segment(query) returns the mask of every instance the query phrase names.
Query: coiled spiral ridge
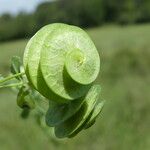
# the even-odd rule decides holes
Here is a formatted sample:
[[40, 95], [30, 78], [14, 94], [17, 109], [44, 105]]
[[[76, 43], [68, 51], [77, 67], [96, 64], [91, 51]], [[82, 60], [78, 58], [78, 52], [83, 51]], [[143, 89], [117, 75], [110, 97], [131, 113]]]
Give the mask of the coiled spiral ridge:
[[71, 137], [75, 136], [78, 132], [89, 127], [94, 123], [96, 118], [100, 112], [103, 106], [104, 102], [98, 102], [100, 90], [100, 85], [93, 85], [94, 81], [98, 75], [100, 67], [100, 60], [99, 55], [96, 48], [94, 44], [86, 33], [81, 29], [77, 27], [69, 25], [58, 23], [54, 24], [48, 25], [39, 30], [31, 39], [28, 43], [25, 50], [24, 57], [24, 66], [27, 78], [33, 87], [41, 94], [49, 100], [49, 108], [46, 115], [46, 121], [47, 125], [55, 128], [55, 133], [57, 137], [62, 138], [67, 137]]

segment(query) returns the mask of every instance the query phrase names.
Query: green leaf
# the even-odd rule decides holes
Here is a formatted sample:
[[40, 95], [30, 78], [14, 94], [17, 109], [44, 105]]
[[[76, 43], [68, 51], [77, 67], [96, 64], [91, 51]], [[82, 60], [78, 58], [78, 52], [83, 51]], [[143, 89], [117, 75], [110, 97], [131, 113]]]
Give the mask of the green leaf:
[[[13, 56], [11, 62], [11, 73], [14, 74], [20, 73], [21, 64], [21, 60], [20, 57], [16, 56]], [[15, 78], [19, 80], [20, 80], [23, 78], [20, 76], [18, 77]]]
[[17, 98], [17, 102], [18, 106], [24, 109], [24, 108], [28, 108], [31, 109], [35, 108], [35, 103], [33, 98], [32, 95], [28, 89], [27, 90], [25, 86], [22, 86], [19, 91]]

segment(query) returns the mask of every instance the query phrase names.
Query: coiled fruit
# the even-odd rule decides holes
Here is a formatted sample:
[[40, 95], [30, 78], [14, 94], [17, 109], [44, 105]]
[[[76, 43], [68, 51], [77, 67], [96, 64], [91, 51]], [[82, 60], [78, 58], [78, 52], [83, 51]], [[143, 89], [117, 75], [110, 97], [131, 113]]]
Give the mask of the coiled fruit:
[[58, 23], [48, 25], [39, 30], [31, 39], [28, 43], [25, 50], [24, 57], [24, 66], [27, 77], [32, 86], [41, 94], [49, 100], [49, 108], [46, 115], [46, 121], [47, 125], [55, 127], [55, 132], [56, 136], [60, 138], [67, 137], [71, 137], [77, 134], [81, 129], [89, 127], [95, 120], [96, 117], [99, 113], [103, 105], [103, 102], [101, 105], [97, 105], [98, 100], [100, 91], [100, 85], [93, 85], [93, 81], [95, 80], [98, 75], [100, 67], [100, 60], [99, 55], [96, 48], [94, 44], [86, 33], [81, 29], [77, 27], [69, 25]]

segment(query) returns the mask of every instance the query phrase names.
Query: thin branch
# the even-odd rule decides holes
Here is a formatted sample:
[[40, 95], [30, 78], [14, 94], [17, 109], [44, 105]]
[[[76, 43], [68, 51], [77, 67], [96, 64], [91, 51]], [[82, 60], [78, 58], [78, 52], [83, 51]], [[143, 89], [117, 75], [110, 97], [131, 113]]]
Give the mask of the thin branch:
[[21, 72], [23, 73], [19, 73], [12, 75], [9, 76], [0, 80], [0, 83], [3, 83], [8, 81], [14, 78], [25, 74], [25, 72]]
[[23, 84], [23, 82], [19, 83], [17, 83], [5, 85], [0, 86], [0, 88], [15, 87], [18, 86], [22, 86]]

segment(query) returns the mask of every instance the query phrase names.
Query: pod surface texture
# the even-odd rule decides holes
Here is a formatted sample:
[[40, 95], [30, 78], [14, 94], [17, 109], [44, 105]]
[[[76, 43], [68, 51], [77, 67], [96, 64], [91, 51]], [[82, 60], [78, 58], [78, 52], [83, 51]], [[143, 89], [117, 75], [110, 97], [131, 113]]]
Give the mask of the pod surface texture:
[[85, 127], [85, 128], [91, 125], [95, 120], [99, 113], [102, 108], [102, 104], [98, 104], [101, 87], [93, 84], [99, 73], [100, 69], [100, 58], [97, 50], [94, 44], [90, 38], [87, 33], [78, 27], [60, 23], [55, 23], [46, 26], [42, 28], [31, 38], [26, 47], [23, 61], [26, 75], [29, 81], [34, 88], [42, 95], [49, 100], [49, 108], [46, 115], [46, 121], [47, 125], [55, 128], [55, 133], [57, 137], [61, 138], [68, 137], [72, 137]]

